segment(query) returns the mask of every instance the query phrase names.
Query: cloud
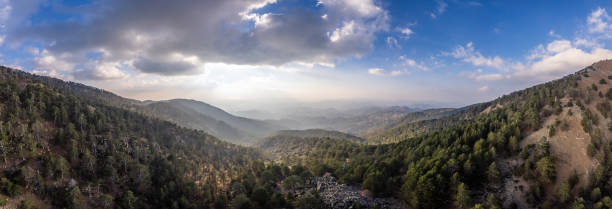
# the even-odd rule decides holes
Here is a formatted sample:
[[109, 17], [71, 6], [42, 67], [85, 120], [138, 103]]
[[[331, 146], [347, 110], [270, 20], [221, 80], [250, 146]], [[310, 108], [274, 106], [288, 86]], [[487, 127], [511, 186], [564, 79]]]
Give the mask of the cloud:
[[[200, 65], [206, 63], [223, 63], [245, 65], [270, 65], [277, 66], [293, 63], [314, 63], [329, 64], [348, 57], [360, 57], [371, 51], [377, 32], [388, 30], [389, 14], [373, 0], [321, 0], [316, 3], [317, 10], [310, 10], [292, 4], [278, 12], [274, 9], [261, 10], [272, 4], [281, 3], [274, 0], [207, 0], [199, 1], [177, 0], [170, 4], [163, 0], [103, 0], [104, 7], [97, 7], [101, 4], [86, 5], [76, 8], [63, 5], [62, 9], [54, 11], [83, 17], [83, 21], [51, 21], [38, 24], [28, 24], [28, 18], [33, 12], [24, 12], [17, 14], [11, 14], [11, 23], [8, 29], [6, 40], [13, 43], [39, 42], [49, 55], [66, 62], [92, 64], [94, 61], [86, 59], [86, 54], [103, 50], [106, 54], [95, 61], [107, 63], [125, 63], [130, 67], [141, 72], [167, 76], [199, 73], [194, 64], [183, 60], [165, 59], [175, 54], [197, 58]], [[67, 53], [72, 55], [63, 59], [62, 55]], [[96, 71], [92, 67], [85, 70]]]
[[143, 72], [164, 75], [178, 75], [193, 74], [197, 74], [199, 70], [198, 71], [198, 66], [191, 63], [179, 61], [159, 61], [147, 59], [139, 59], [134, 62], [133, 66], [137, 69]]
[[549, 36], [560, 39], [562, 37], [553, 30], [550, 30], [548, 34]]
[[[576, 39], [575, 41], [563, 40], [558, 40], [552, 41], [545, 45], [539, 45], [526, 56], [526, 62], [515, 62], [511, 64], [507, 64], [509, 62], [499, 58], [499, 66], [510, 65], [501, 69], [510, 69], [507, 71], [502, 71], [502, 73], [496, 73], [482, 74], [482, 69], [474, 73], [464, 74], [467, 78], [478, 81], [489, 81], [510, 80], [522, 82], [526, 81], [537, 82], [552, 80], [574, 72], [593, 63], [604, 59], [608, 59], [612, 58], [612, 51], [598, 47], [594, 47], [583, 49], [582, 46], [591, 44], [585, 44], [583, 39]], [[488, 59], [478, 54], [473, 56], [455, 56], [467, 62], [470, 62], [476, 66], [497, 66], [492, 64], [494, 59]], [[463, 52], [471, 50], [459, 50], [454, 54], [472, 54], [468, 52]], [[490, 60], [488, 61], [473, 61], [475, 60]]]
[[606, 10], [602, 8], [598, 8], [592, 12], [587, 19], [588, 32], [593, 33], [603, 33], [612, 31], [612, 22], [611, 24], [612, 19], [608, 14]]
[[388, 36], [385, 40], [386, 43], [389, 48], [395, 48], [400, 49], [402, 48], [397, 39], [393, 37]]
[[567, 40], [558, 40], [548, 43], [546, 47], [539, 45], [528, 57], [531, 61], [526, 69], [521, 71], [516, 72], [513, 76], [524, 79], [532, 79], [547, 80], [552, 79], [575, 72], [576, 70], [589, 65], [600, 60], [612, 58], [612, 51], [603, 48], [595, 47], [588, 49], [577, 48], [583, 45], [579, 39], [573, 43]]
[[511, 76], [506, 74], [500, 73], [482, 73], [485, 72], [481, 69], [478, 69], [473, 72], [462, 72], [461, 71], [460, 76], [468, 78], [472, 80], [479, 81], [486, 81], [484, 82], [491, 81], [498, 81], [511, 78]]
[[495, 74], [491, 74], [479, 75], [473, 78], [476, 80], [479, 81], [495, 81], [504, 79], [504, 76], [501, 74], [497, 73]]
[[487, 86], [483, 86], [481, 87], [480, 87], [476, 90], [479, 92], [485, 92], [489, 90], [489, 87]]
[[94, 63], [94, 66], [90, 66], [86, 69], [79, 69], [75, 70], [74, 74], [75, 78], [82, 80], [107, 80], [127, 78], [125, 77], [129, 76], [120, 69], [120, 63], [102, 62], [100, 63]]
[[401, 66], [414, 68], [425, 71], [427, 71], [430, 69], [422, 62], [418, 63], [414, 60], [402, 55], [402, 56], [398, 57], [401, 62]]
[[546, 81], [558, 78], [574, 72], [595, 62], [606, 59], [612, 58], [612, 51], [605, 48], [601, 41], [612, 38], [612, 28], [611, 19], [608, 15], [605, 9], [599, 8], [591, 13], [587, 18], [587, 22], [588, 33], [586, 35], [577, 37], [572, 40], [563, 39], [551, 29], [547, 35], [558, 38], [545, 44], [540, 44], [529, 52], [525, 58], [525, 62], [511, 62], [497, 56], [493, 57], [487, 57], [475, 50], [471, 42], [463, 46], [456, 47], [454, 51], [449, 53], [442, 53], [472, 64], [475, 66], [485, 66], [503, 70], [503, 73], [481, 74], [482, 72], [468, 74], [467, 77], [474, 80], [483, 81], [494, 81], [507, 79], [522, 82], [526, 81], [537, 82]]
[[409, 26], [404, 28], [399, 28], [400, 31], [402, 35], [402, 38], [409, 39], [412, 34], [414, 34], [413, 30], [409, 28], [411, 27]]
[[443, 54], [451, 56], [455, 58], [460, 59], [465, 62], [470, 63], [475, 66], [481, 66], [494, 68], [500, 70], [508, 70], [504, 60], [500, 56], [488, 57], [483, 56], [480, 52], [475, 50], [472, 42], [468, 42], [465, 46], [457, 46], [453, 52], [447, 53], [443, 53]]
[[436, 0], [437, 5], [436, 10], [430, 13], [430, 16], [434, 19], [435, 19], [446, 11], [448, 4], [445, 2], [441, 0]]
[[410, 72], [403, 70], [394, 70], [389, 72], [381, 68], [370, 68], [369, 70], [368, 68], [368, 73], [372, 75], [381, 76], [397, 76], [401, 75], [410, 74]]

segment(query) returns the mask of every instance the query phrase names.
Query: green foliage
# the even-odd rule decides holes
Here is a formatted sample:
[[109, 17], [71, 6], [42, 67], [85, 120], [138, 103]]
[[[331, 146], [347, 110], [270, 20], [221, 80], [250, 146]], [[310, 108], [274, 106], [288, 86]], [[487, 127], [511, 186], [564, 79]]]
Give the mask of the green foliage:
[[593, 145], [592, 143], [588, 145], [587, 148], [587, 152], [588, 156], [592, 158], [593, 157], [594, 157], [597, 151], [597, 148], [596, 150], [594, 143]]
[[577, 173], [575, 169], [571, 174], [568, 180], [568, 183], [570, 187], [570, 189], [574, 188], [574, 186], [576, 186], [579, 182], [579, 178]]
[[[133, 111], [134, 102], [91, 87], [33, 75], [0, 67], [0, 152], [1, 162], [18, 162], [4, 165], [0, 186], [0, 192], [14, 197], [28, 191], [51, 203], [54, 208], [110, 208], [114, 207], [129, 208], [206, 208], [224, 192], [219, 187], [226, 185], [236, 174], [245, 171], [250, 159], [261, 159], [260, 153], [256, 150], [223, 142], [203, 132], [180, 127], [172, 123], [147, 116]], [[97, 198], [84, 194], [85, 190], [110, 194]], [[73, 179], [83, 188], [63, 185]], [[117, 199], [112, 198], [111, 194], [117, 195]]]
[[571, 196], [571, 185], [568, 183], [563, 183], [557, 191], [557, 197], [560, 202], [564, 203], [570, 200]]
[[591, 200], [595, 202], [600, 200], [602, 194], [601, 193], [601, 192], [600, 188], [597, 187], [595, 188], [591, 191]]
[[460, 183], [457, 187], [457, 190], [455, 198], [455, 204], [457, 208], [463, 209], [467, 209], [471, 207], [471, 201], [470, 192], [466, 185], [464, 183]]
[[267, 190], [265, 188], [261, 187], [255, 187], [251, 193], [251, 198], [252, 200], [260, 205], [265, 205], [267, 200], [269, 199], [269, 195]]
[[232, 208], [237, 209], [250, 209], [254, 208], [254, 207], [251, 201], [246, 195], [242, 194], [241, 194], [237, 196], [232, 200]]
[[556, 129], [554, 125], [550, 125], [549, 128], [549, 137], [553, 137], [555, 135], [556, 131]]
[[318, 195], [308, 194], [306, 194], [296, 200], [296, 205], [295, 203], [296, 208], [303, 209], [321, 209], [325, 208], [323, 203], [319, 196]]
[[83, 200], [83, 198], [80, 190], [78, 186], [76, 186], [71, 189], [70, 190], [67, 196], [67, 200], [68, 208], [71, 209], [82, 209], [86, 208], [85, 203]]
[[282, 185], [284, 189], [288, 190], [293, 191], [300, 187], [304, 184], [304, 180], [302, 177], [295, 175], [291, 175], [284, 180]]
[[0, 189], [2, 189], [2, 191], [12, 197], [22, 194], [24, 189], [22, 185], [17, 184], [6, 178], [1, 178], [0, 181]]
[[25, 200], [22, 200], [19, 204], [17, 208], [20, 209], [34, 209], [37, 207], [35, 207], [33, 202], [32, 201], [28, 199], [23, 199]]
[[363, 188], [367, 189], [372, 192], [375, 196], [381, 196], [379, 195], [385, 192], [386, 185], [383, 183], [387, 181], [386, 180], [385, 176], [380, 172], [372, 172], [374, 173], [369, 173], [364, 179], [362, 186]]
[[114, 197], [112, 195], [108, 194], [105, 194], [100, 197], [100, 203], [101, 208], [106, 209], [110, 209], [114, 208]]
[[543, 183], [548, 184], [553, 183], [556, 177], [555, 163], [551, 156], [547, 156], [545, 157], [540, 159], [536, 164], [536, 169], [538, 172], [539, 176], [538, 180]]
[[493, 182], [494, 183], [499, 181], [500, 179], [500, 173], [499, 168], [498, 168], [496, 163], [494, 162], [493, 162], [489, 165], [487, 173], [489, 182]]
[[581, 197], [577, 199], [573, 202], [573, 203], [571, 207], [573, 209], [586, 209], [585, 205], [584, 204], [585, 202], [583, 198]]
[[8, 199], [9, 200], [7, 196], [0, 194], [0, 206], [4, 206], [8, 203]]
[[602, 201], [603, 205], [607, 207], [608, 208], [612, 208], [612, 198], [608, 197], [610, 196], [604, 196], [606, 197], [602, 198]]
[[136, 202], [138, 199], [134, 194], [133, 192], [128, 190], [124, 195], [121, 201], [121, 206], [125, 209], [132, 209], [136, 208]]

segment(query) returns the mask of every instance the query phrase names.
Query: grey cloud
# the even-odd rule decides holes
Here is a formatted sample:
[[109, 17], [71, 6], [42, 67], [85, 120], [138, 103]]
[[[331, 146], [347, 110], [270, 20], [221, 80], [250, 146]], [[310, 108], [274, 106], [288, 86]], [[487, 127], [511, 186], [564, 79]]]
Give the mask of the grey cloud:
[[133, 64], [135, 68], [143, 72], [164, 75], [173, 75], [190, 74], [194, 74], [198, 73], [197, 66], [191, 63], [176, 61], [157, 61], [151, 60], [144, 58], [146, 59], [139, 59]]
[[[197, 57], [201, 63], [214, 62], [221, 62], [233, 64], [255, 64], [280, 65], [292, 62], [327, 63], [349, 56], [359, 56], [371, 51], [375, 32], [384, 30], [387, 23], [386, 11], [376, 6], [372, 7], [371, 11], [350, 11], [350, 7], [342, 4], [343, 0], [336, 0], [332, 3], [322, 5], [327, 18], [321, 18], [324, 13], [304, 8], [292, 8], [276, 13], [269, 13], [265, 18], [264, 24], [253, 27], [250, 21], [245, 21], [241, 15], [249, 6], [265, 0], [178, 0], [174, 1], [158, 0], [109, 0], [99, 2], [81, 10], [89, 12], [83, 21], [53, 22], [39, 25], [21, 24], [13, 24], [9, 30], [6, 41], [11, 42], [23, 42], [29, 40], [35, 40], [48, 44], [47, 50], [53, 54], [69, 53], [83, 56], [88, 52], [101, 50], [106, 53], [100, 61], [109, 62], [124, 62], [133, 61], [135, 68], [143, 72], [165, 75], [194, 74], [194, 67], [178, 60], [168, 59], [173, 53]], [[331, 42], [329, 35], [350, 22], [356, 25], [352, 30], [345, 33], [343, 39]], [[75, 11], [63, 7], [63, 11]]]

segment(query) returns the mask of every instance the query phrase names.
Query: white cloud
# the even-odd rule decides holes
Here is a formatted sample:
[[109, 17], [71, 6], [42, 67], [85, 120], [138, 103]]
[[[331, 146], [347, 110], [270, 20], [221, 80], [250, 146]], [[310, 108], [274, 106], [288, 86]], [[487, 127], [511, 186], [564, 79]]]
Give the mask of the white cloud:
[[468, 42], [465, 46], [457, 46], [454, 51], [448, 53], [444, 53], [458, 59], [461, 59], [462, 61], [470, 63], [475, 66], [481, 66], [494, 68], [500, 70], [508, 70], [504, 60], [498, 56], [490, 57], [485, 57], [479, 52], [475, 50], [472, 42]]
[[505, 73], [481, 74], [483, 72], [473, 73], [469, 74], [467, 77], [474, 80], [483, 81], [493, 81], [507, 79], [518, 81], [527, 81], [540, 82], [558, 78], [576, 71], [593, 63], [604, 59], [608, 59], [612, 58], [612, 51], [604, 48], [604, 44], [600, 43], [601, 40], [612, 38], [612, 28], [611, 19], [608, 15], [605, 9], [599, 8], [591, 13], [587, 18], [587, 24], [590, 35], [574, 38], [574, 40], [560, 39], [560, 36], [550, 29], [548, 36], [559, 38], [546, 44], [541, 44], [530, 51], [526, 58], [525, 62], [516, 62], [512, 63], [499, 57], [486, 57], [474, 49], [473, 45], [471, 42], [464, 46], [459, 46], [451, 53], [447, 53], [454, 57], [477, 66], [484, 66], [513, 71], [505, 71]]
[[611, 24], [612, 19], [608, 14], [606, 10], [602, 8], [598, 8], [592, 12], [587, 19], [588, 28], [589, 32], [594, 33], [601, 33], [610, 32], [612, 29], [612, 22]]
[[576, 38], [573, 42], [573, 44], [577, 47], [593, 48], [594, 47], [602, 47], [602, 44], [598, 43], [597, 41], [592, 39], [593, 38]]
[[121, 70], [120, 67], [121, 64], [116, 62], [96, 62], [89, 64], [95, 66], [91, 66], [86, 70], [80, 69], [76, 69], [74, 73], [75, 76], [82, 80], [110, 80], [126, 78], [128, 75]]
[[562, 37], [553, 30], [550, 30], [548, 34], [549, 34], [549, 36], [556, 38], [560, 38]]
[[447, 3], [441, 0], [436, 0], [437, 5], [436, 10], [430, 13], [430, 16], [434, 19], [436, 19], [439, 15], [443, 14], [446, 10], [448, 5]]
[[358, 14], [359, 16], [368, 17], [373, 17], [383, 12], [383, 9], [376, 5], [374, 0], [319, 0], [316, 5], [334, 6], [340, 8], [345, 12], [349, 12], [354, 14]]
[[385, 75], [385, 70], [381, 68], [370, 68], [369, 70], [368, 68], [368, 73], [374, 75]]
[[400, 49], [402, 48], [397, 39], [393, 37], [390, 37], [390, 36], [385, 39], [386, 43], [389, 48], [395, 48]]
[[52, 71], [68, 71], [72, 69], [76, 65], [72, 63], [64, 60], [64, 59], [72, 55], [65, 53], [59, 56], [53, 55], [48, 51], [47, 50], [43, 50], [40, 54], [40, 56], [36, 57], [34, 60], [35, 68], [39, 70]]
[[476, 90], [480, 92], [485, 92], [489, 90], [489, 87], [487, 86], [483, 86], [481, 87], [480, 87]]
[[410, 38], [411, 35], [415, 33], [408, 27], [407, 27], [405, 28], [400, 29], [400, 33], [401, 32], [403, 36], [402, 37], [406, 39]]
[[372, 75], [381, 76], [396, 76], [410, 74], [410, 72], [403, 70], [394, 70], [389, 72], [381, 68], [370, 68], [369, 70], [368, 68], [368, 73]]
[[555, 40], [547, 45], [547, 51], [552, 53], [556, 53], [565, 51], [571, 48], [572, 48], [571, 42], [567, 40]]
[[495, 81], [504, 79], [505, 76], [501, 74], [495, 73], [497, 74], [491, 74], [479, 75], [474, 78], [475, 80], [482, 81]]
[[413, 59], [408, 58], [405, 56], [400, 56], [399, 59], [401, 62], [401, 66], [415, 68], [419, 69], [420, 70], [427, 71], [430, 69], [422, 62], [417, 62]]
[[483, 69], [478, 69], [473, 72], [462, 72], [461, 71], [460, 76], [468, 78], [472, 80], [479, 81], [497, 81], [507, 79], [508, 79], [512, 76], [501, 73], [484, 73]]
[[535, 55], [531, 55], [533, 61], [528, 66], [525, 70], [516, 72], [514, 76], [530, 79], [549, 80], [574, 72], [593, 63], [604, 59], [608, 59], [612, 58], [612, 51], [602, 48], [595, 47], [590, 50], [585, 50], [577, 48], [575, 45], [568, 45], [569, 41], [565, 40], [550, 42], [544, 51], [540, 45]]
[[330, 34], [330, 39], [332, 42], [336, 42], [346, 37], [350, 37], [356, 33], [359, 28], [356, 25], [355, 21], [350, 21], [348, 22], [344, 22], [342, 27], [335, 29], [331, 35]]

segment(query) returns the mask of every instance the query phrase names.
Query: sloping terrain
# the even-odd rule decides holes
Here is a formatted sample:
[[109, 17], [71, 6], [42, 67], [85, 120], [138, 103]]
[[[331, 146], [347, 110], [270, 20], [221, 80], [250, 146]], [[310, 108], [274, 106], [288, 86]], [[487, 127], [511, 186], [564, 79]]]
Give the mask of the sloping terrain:
[[329, 148], [338, 146], [343, 147], [347, 146], [356, 147], [365, 141], [361, 138], [340, 132], [317, 129], [313, 129], [309, 130], [299, 131], [294, 130], [286, 131], [281, 131], [274, 135], [261, 139], [255, 143], [255, 147], [256, 147], [269, 154], [274, 161], [287, 163], [291, 165], [300, 164], [309, 157], [319, 154], [322, 155], [326, 155], [326, 153], [317, 153], [320, 147], [324, 147]]
[[[609, 84], [612, 80], [612, 60], [596, 63], [572, 75], [503, 96], [496, 100], [459, 109], [438, 119], [420, 121], [406, 124], [387, 130], [383, 136], [393, 138], [397, 143], [373, 146], [356, 144], [328, 138], [278, 138], [267, 141], [262, 147], [266, 151], [282, 155], [286, 162], [300, 162], [316, 171], [330, 172], [344, 183], [360, 185], [377, 197], [394, 197], [402, 199], [412, 208], [498, 208], [502, 207], [509, 208], [605, 208], [612, 207], [612, 176], [610, 172], [612, 163], [612, 144], [609, 140], [612, 128], [610, 121], [612, 114], [612, 92]], [[414, 130], [425, 130], [416, 135]]]
[[450, 108], [434, 109], [427, 110], [410, 113], [405, 116], [400, 120], [365, 136], [370, 144], [382, 144], [398, 142], [435, 131], [454, 126], [465, 120], [471, 119], [477, 115], [490, 104], [488, 103], [481, 104], [477, 104], [457, 109]]
[[77, 94], [57, 86], [72, 86], [72, 84], [61, 85], [58, 81], [52, 88], [30, 74], [2, 67], [0, 71], [0, 152], [2, 159], [0, 163], [0, 202], [14, 208], [17, 204], [21, 208], [173, 208], [203, 208], [213, 204], [216, 199], [224, 197], [231, 179], [240, 171], [247, 167], [250, 159], [262, 159], [258, 151], [224, 142], [204, 132], [180, 127], [174, 124], [156, 119], [94, 100], [83, 99]]
[[[555, 160], [555, 177], [553, 183], [543, 188], [546, 192], [545, 199], [554, 200], [560, 198], [557, 192], [570, 183], [572, 188], [572, 194], [576, 195], [583, 191], [589, 192], [594, 189], [601, 190], [604, 176], [606, 168], [602, 164], [608, 162], [607, 158], [611, 134], [610, 111], [610, 102], [612, 94], [609, 83], [612, 82], [612, 61], [601, 61], [565, 78], [570, 83], [570, 87], [565, 89], [556, 89], [563, 93], [556, 96], [554, 100], [541, 108], [541, 128], [526, 135], [520, 146], [525, 150], [545, 142], [550, 147], [550, 151]], [[526, 191], [506, 195], [511, 199], [521, 202], [520, 206], [533, 201], [529, 199], [532, 191]], [[518, 167], [523, 165], [529, 159], [519, 159], [512, 164]]]
[[171, 121], [183, 126], [195, 129], [206, 131], [225, 140], [235, 143], [242, 144], [250, 144], [257, 138], [261, 138], [284, 128], [265, 122], [236, 116], [229, 114], [221, 109], [205, 103], [193, 100], [178, 99], [163, 101], [151, 102], [143, 106], [144, 110], [163, 119]]
[[[50, 85], [29, 74], [4, 68], [0, 75], [0, 149], [3, 159], [0, 164], [4, 168], [0, 177], [0, 204], [7, 194], [9, 206], [33, 204], [45, 208], [55, 207], [78, 208], [167, 208], [202, 208], [214, 206], [220, 208], [322, 208], [323, 202], [317, 193], [295, 195], [285, 191], [304, 186], [313, 176], [332, 175], [341, 183], [354, 188], [359, 187], [365, 196], [401, 201], [411, 208], [612, 208], [612, 144], [610, 140], [612, 109], [612, 61], [602, 61], [566, 77], [503, 96], [493, 101], [454, 110], [433, 111], [430, 116], [418, 113], [415, 118], [435, 118], [410, 121], [389, 126], [382, 136], [395, 142], [376, 145], [363, 144], [361, 138], [339, 132], [322, 130], [284, 131], [255, 143], [278, 163], [268, 162], [258, 151], [223, 142], [201, 131], [188, 129], [129, 110], [144, 104], [116, 101], [101, 90], [102, 98], [111, 98], [109, 106], [104, 100], [80, 96], [84, 90], [72, 92], [60, 83]], [[171, 113], [186, 117], [196, 112], [204, 113], [212, 107], [201, 107], [197, 102], [180, 100]]]
[[324, 137], [351, 141], [357, 143], [364, 143], [365, 139], [349, 134], [337, 131], [320, 129], [308, 129], [306, 130], [285, 130], [279, 131], [275, 134], [272, 136], [282, 136], [305, 137], [320, 137], [318, 138]]
[[78, 95], [81, 99], [94, 102], [98, 102], [155, 117], [173, 122], [181, 126], [205, 131], [223, 140], [241, 144], [248, 144], [252, 143], [254, 139], [263, 137], [285, 128], [281, 126], [266, 122], [235, 116], [228, 113], [221, 109], [205, 103], [193, 100], [179, 99], [163, 101], [140, 101], [121, 97], [110, 92], [100, 89], [73, 82], [65, 82], [58, 79], [42, 76], [30, 75], [34, 79], [39, 80], [58, 91], [65, 92]]

